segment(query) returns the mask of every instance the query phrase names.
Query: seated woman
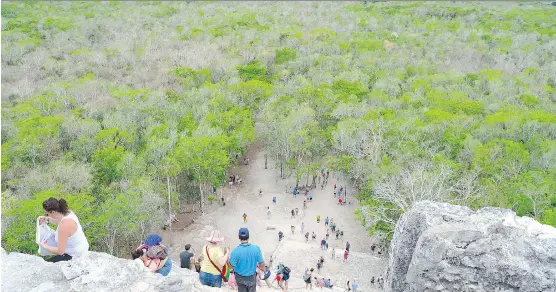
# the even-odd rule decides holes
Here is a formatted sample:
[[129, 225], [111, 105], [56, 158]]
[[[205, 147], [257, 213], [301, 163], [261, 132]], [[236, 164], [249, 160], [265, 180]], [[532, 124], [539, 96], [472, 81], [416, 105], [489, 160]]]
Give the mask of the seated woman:
[[68, 203], [63, 199], [59, 200], [51, 197], [47, 200], [43, 201], [43, 208], [45, 212], [45, 216], [38, 217], [41, 224], [45, 222], [57, 225], [57, 228], [55, 232], [55, 238], [56, 246], [49, 246], [47, 242], [38, 243], [49, 252], [56, 255], [45, 260], [51, 262], [67, 261], [70, 260], [77, 254], [88, 251], [89, 247], [89, 244], [77, 217], [72, 211], [68, 209]]
[[168, 256], [168, 248], [161, 243], [162, 239], [159, 235], [149, 235], [143, 244], [138, 247], [132, 254], [132, 258], [135, 259], [139, 258], [143, 263], [150, 271], [158, 273], [163, 276], [167, 276], [171, 272], [172, 263]]

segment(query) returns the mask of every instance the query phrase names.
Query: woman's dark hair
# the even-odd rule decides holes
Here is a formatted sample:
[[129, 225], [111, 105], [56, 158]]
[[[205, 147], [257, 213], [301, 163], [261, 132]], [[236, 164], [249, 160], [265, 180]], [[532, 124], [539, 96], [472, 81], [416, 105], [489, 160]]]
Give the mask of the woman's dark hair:
[[134, 260], [142, 256], [143, 254], [143, 249], [138, 249], [132, 252], [132, 259], [134, 259]]
[[42, 202], [44, 203], [43, 204], [43, 209], [48, 212], [55, 211], [65, 215], [69, 213], [68, 205], [66, 201], [63, 199], [58, 200], [58, 199], [52, 197]]

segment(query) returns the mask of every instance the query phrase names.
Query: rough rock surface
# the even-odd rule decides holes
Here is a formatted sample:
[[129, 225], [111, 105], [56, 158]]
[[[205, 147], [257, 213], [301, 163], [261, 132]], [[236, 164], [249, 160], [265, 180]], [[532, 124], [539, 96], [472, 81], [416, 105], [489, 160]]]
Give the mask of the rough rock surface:
[[47, 263], [41, 257], [18, 253], [7, 254], [2, 248], [1, 253], [1, 264], [2, 276], [1, 291], [8, 291], [12, 292], [25, 291], [45, 292], [54, 291], [58, 292], [71, 291], [160, 291], [221, 291], [219, 289], [202, 286], [198, 280], [198, 274], [187, 270], [174, 268], [170, 275], [166, 277], [147, 271], [135, 261], [117, 258], [104, 253], [90, 252], [74, 258], [71, 262]]
[[543, 225], [528, 217], [517, 217], [513, 211], [497, 208], [485, 208], [475, 211], [465, 207], [427, 201], [418, 203], [413, 209], [403, 215], [397, 224], [391, 246], [389, 264], [385, 286], [385, 291], [519, 291], [523, 292], [534, 291], [556, 291], [556, 229], [547, 225]]

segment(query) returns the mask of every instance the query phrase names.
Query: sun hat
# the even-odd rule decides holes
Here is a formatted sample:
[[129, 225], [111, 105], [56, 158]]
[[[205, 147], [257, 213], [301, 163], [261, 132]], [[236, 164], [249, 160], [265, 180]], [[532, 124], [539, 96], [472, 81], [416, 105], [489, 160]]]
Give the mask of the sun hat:
[[218, 230], [212, 230], [209, 235], [210, 236], [206, 238], [207, 241], [212, 242], [219, 242], [224, 241], [224, 236], [223, 238]]

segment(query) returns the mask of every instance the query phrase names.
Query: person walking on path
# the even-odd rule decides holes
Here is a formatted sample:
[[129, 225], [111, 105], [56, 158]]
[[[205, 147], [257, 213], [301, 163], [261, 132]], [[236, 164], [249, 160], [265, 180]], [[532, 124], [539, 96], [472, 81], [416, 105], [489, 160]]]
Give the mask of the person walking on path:
[[327, 242], [329, 238], [329, 233], [327, 229], [326, 238]]
[[332, 250], [331, 254], [332, 252], [332, 260], [335, 260], [336, 256], [335, 248], [333, 246]]
[[293, 208], [291, 211], [291, 218], [294, 218], [295, 216], [295, 211]]
[[323, 238], [321, 241], [321, 249], [323, 249], [324, 251], [326, 244], [326, 240]]
[[243, 220], [245, 224], [247, 221], [247, 215], [244, 213], [242, 217], [243, 217]]
[[273, 204], [275, 205], [276, 203], [276, 197], [275, 195], [272, 199]]
[[231, 252], [230, 259], [230, 265], [234, 268], [234, 272], [238, 288], [238, 292], [256, 292], [256, 271], [258, 266], [262, 273], [266, 273], [266, 268], [260, 247], [249, 243], [249, 230], [246, 228], [240, 228], [238, 234], [239, 239], [241, 243]]
[[262, 197], [262, 189], [259, 189], [259, 196]]
[[335, 223], [331, 223], [331, 229], [333, 232], [336, 231], [336, 224]]
[[267, 214], [269, 220], [271, 216], [271, 211], [268, 205], [267, 210]]
[[320, 215], [318, 215], [317, 218], [317, 223], [320, 223]]
[[313, 274], [314, 269], [312, 268], [308, 271], [306, 271], [303, 277], [304, 282], [305, 280], [306, 285], [306, 289], [312, 289], [312, 282], [311, 282]]
[[303, 221], [301, 224], [301, 231], [302, 235], [304, 231], [304, 226], [305, 228], [304, 223]]
[[348, 256], [349, 252], [346, 250], [345, 249], [344, 256], [344, 263], [347, 262], [348, 258]]
[[309, 236], [309, 232], [306, 232], [305, 234], [306, 244], [308, 242]]
[[348, 240], [346, 243], [346, 251], [350, 252], [349, 251], [350, 247], [350, 244]]
[[295, 210], [295, 216], [298, 216], [299, 210], [300, 209], [296, 207]]
[[307, 209], [307, 203], [305, 199], [303, 202], [303, 208], [306, 209]]
[[358, 285], [357, 280], [354, 280], [352, 283], [352, 291], [355, 292], [357, 291]]
[[328, 215], [325, 219], [325, 226], [328, 226], [329, 222], [329, 220]]

